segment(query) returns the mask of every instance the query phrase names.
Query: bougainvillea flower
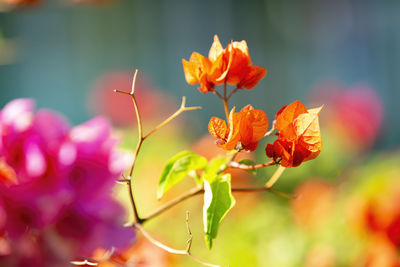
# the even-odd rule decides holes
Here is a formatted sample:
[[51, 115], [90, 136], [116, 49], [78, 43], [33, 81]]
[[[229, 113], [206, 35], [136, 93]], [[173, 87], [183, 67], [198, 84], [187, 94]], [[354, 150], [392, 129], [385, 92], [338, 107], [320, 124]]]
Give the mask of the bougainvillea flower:
[[242, 88], [251, 89], [266, 75], [266, 69], [258, 66], [253, 66], [250, 58], [246, 41], [236, 42], [231, 42], [224, 50], [219, 40], [217, 35], [214, 36], [214, 41], [210, 49], [208, 58], [196, 52], [192, 53], [189, 61], [182, 60], [186, 81], [191, 85], [200, 84], [199, 91], [203, 93], [207, 93], [215, 90], [215, 86], [226, 83], [237, 86], [237, 88]]
[[123, 227], [124, 219], [123, 209], [111, 196], [111, 189], [125, 167], [123, 156], [116, 151], [117, 140], [112, 136], [110, 125], [104, 118], [98, 117], [71, 129], [64, 117], [47, 110], [34, 111], [34, 102], [28, 99], [18, 99], [7, 104], [0, 112], [0, 237], [7, 246], [7, 256], [0, 252], [0, 266], [70, 266], [69, 261], [81, 256], [90, 256], [96, 248], [102, 247], [106, 249], [127, 245], [134, 236], [132, 231]]
[[308, 110], [305, 107], [300, 101], [296, 101], [291, 104], [281, 108], [276, 115], [276, 122], [275, 126], [279, 133], [278, 139], [272, 144], [267, 144], [266, 151], [267, 156], [274, 159], [274, 161], [278, 162], [285, 167], [295, 167], [306, 161], [316, 158], [320, 153], [322, 146], [318, 117], [322, 107]]
[[229, 115], [228, 127], [224, 120], [216, 117], [212, 117], [209, 123], [208, 128], [211, 135], [218, 139], [216, 144], [226, 150], [241, 149], [250, 151], [254, 151], [258, 145], [258, 141], [263, 138], [268, 129], [268, 119], [265, 113], [261, 110], [256, 110], [250, 105], [248, 105], [239, 112], [235, 112], [235, 108], [232, 109]]
[[226, 64], [228, 68], [226, 77], [222, 77], [224, 78], [228, 84], [235, 85], [240, 88], [252, 89], [266, 74], [266, 69], [258, 66], [253, 66], [250, 57], [246, 41], [242, 40], [244, 41], [238, 42], [231, 42], [227, 47], [225, 51], [224, 58], [228, 63]]
[[197, 52], [193, 52], [188, 62], [182, 58], [182, 62], [186, 80], [190, 85], [200, 84], [199, 91], [203, 93], [207, 93], [215, 90], [215, 85], [223, 84], [226, 73], [222, 73], [227, 67], [223, 65], [223, 56], [224, 50], [216, 34], [214, 37], [214, 41], [210, 49], [208, 58], [203, 56]]

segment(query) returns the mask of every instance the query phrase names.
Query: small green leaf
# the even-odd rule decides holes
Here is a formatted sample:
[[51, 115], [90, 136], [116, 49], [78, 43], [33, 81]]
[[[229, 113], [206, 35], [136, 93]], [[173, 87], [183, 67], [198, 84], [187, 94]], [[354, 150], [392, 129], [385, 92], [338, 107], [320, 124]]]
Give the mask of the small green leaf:
[[224, 169], [224, 167], [227, 162], [227, 158], [225, 157], [219, 157], [211, 160], [205, 169], [204, 173], [203, 174], [203, 179], [209, 181], [207, 182], [212, 182], [219, 174], [220, 171]]
[[206, 244], [209, 249], [211, 249], [213, 240], [216, 238], [219, 226], [221, 222], [224, 217], [228, 212], [235, 204], [235, 200], [231, 192], [231, 183], [230, 181], [231, 175], [229, 174], [218, 175], [218, 176], [210, 182], [204, 179], [204, 195], [203, 218]]
[[179, 182], [190, 172], [196, 170], [205, 168], [207, 164], [207, 160], [203, 157], [189, 151], [182, 151], [170, 159], [168, 161], [165, 166], [160, 177], [158, 187], [157, 194], [158, 200], [173, 186]]
[[[239, 164], [241, 164], [250, 166], [255, 165], [255, 162], [251, 160], [247, 159], [242, 159], [244, 160], [239, 161]], [[253, 175], [256, 175], [257, 173], [256, 169], [251, 169], [253, 170], [248, 170], [246, 171]]]

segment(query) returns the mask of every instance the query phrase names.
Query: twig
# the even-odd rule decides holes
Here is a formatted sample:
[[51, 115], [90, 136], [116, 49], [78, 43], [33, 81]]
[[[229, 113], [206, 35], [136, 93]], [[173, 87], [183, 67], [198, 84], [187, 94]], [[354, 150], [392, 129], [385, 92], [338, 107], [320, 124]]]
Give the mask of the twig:
[[[172, 254], [181, 255], [186, 255], [193, 259], [194, 260], [206, 266], [215, 267], [221, 267], [218, 265], [216, 265], [205, 262], [191, 254], [190, 249], [192, 240], [192, 236], [190, 231], [190, 237], [188, 241], [188, 244], [190, 244], [186, 249], [182, 250], [175, 249], [168, 246], [162, 243], [151, 236], [144, 228], [141, 224], [134, 224], [133, 227], [134, 227], [142, 233], [144, 237], [156, 246]], [[191, 230], [188, 227], [189, 231]], [[188, 218], [187, 221], [188, 223]]]
[[126, 94], [130, 95], [134, 106], [137, 119], [138, 129], [138, 140], [136, 148], [134, 153], [132, 162], [128, 176], [126, 179], [127, 183], [130, 200], [132, 207], [134, 219], [136, 222], [140, 223], [142, 220], [139, 215], [137, 210], [136, 205], [134, 198], [132, 186], [132, 176], [136, 161], [138, 155], [144, 139], [143, 138], [142, 123], [140, 114], [136, 99], [134, 94], [136, 78], [137, 76], [138, 70], [136, 70], [133, 79], [131, 92], [129, 93], [123, 91], [115, 90], [115, 92]]
[[236, 87], [235, 89], [231, 91], [232, 92], [228, 95], [227, 99], [229, 100], [232, 96], [233, 94], [237, 92], [237, 91], [241, 89], [242, 88]]
[[267, 188], [271, 188], [276, 182], [280, 177], [283, 172], [286, 168], [280, 165], [278, 168], [269, 180], [266, 182], [265, 187]]
[[231, 161], [229, 167], [236, 168], [244, 170], [251, 170], [258, 169], [270, 166], [276, 165], [276, 162], [272, 161], [266, 162], [266, 163], [251, 165], [241, 164], [237, 162], [233, 161]]
[[[187, 199], [204, 193], [204, 188], [196, 187], [181, 195], [162, 205], [142, 218], [142, 224], [153, 218], [163, 213], [169, 209], [173, 207]], [[292, 196], [274, 189], [265, 186], [261, 187], [257, 187], [239, 188], [231, 188], [232, 192], [242, 193], [261, 192], [267, 191], [286, 198], [292, 198]], [[132, 223], [127, 225], [128, 226], [132, 226]]]
[[124, 178], [122, 181], [126, 182], [128, 187], [130, 199], [132, 206], [133, 214], [134, 218], [137, 223], [141, 223], [143, 220], [139, 215], [137, 210], [136, 205], [134, 198], [132, 186], [132, 178], [133, 172], [139, 152], [144, 141], [153, 133], [161, 128], [167, 124], [180, 114], [185, 111], [196, 110], [200, 109], [201, 107], [185, 107], [186, 100], [183, 96], [180, 108], [173, 114], [165, 120], [155, 127], [155, 128], [145, 135], [143, 135], [143, 130], [141, 117], [136, 99], [134, 94], [135, 90], [135, 84], [138, 71], [136, 69], [133, 79], [131, 92], [130, 93], [123, 91], [118, 90], [114, 90], [115, 92], [125, 94], [130, 96], [132, 100], [134, 107], [137, 119], [138, 129], [138, 140], [136, 148], [133, 157], [132, 163], [129, 172], [128, 177]]
[[156, 131], [158, 130], [167, 124], [172, 120], [183, 112], [187, 111], [198, 110], [202, 108], [200, 106], [188, 107], [185, 106], [186, 100], [186, 99], [183, 95], [180, 108], [173, 114], [158, 125], [152, 130], [143, 137], [143, 139], [145, 139], [147, 138]]
[[227, 121], [229, 121], [229, 113], [228, 102], [228, 98], [226, 96], [226, 87], [227, 85], [225, 81], [224, 86], [224, 96], [222, 96], [219, 92], [215, 90], [213, 91], [218, 97], [222, 102], [223, 104], [226, 117]]
[[143, 218], [143, 223], [155, 217], [169, 209], [181, 202], [196, 195], [201, 194], [205, 191], [202, 187], [197, 187], [188, 191], [182, 195], [175, 198], [156, 209], [145, 216]]
[[272, 126], [270, 130], [265, 133], [264, 137], [267, 136], [268, 136], [272, 135], [274, 131], [276, 128], [276, 120], [274, 120], [272, 124]]
[[189, 211], [186, 211], [186, 225], [189, 236], [189, 238], [187, 242], [187, 246], [186, 250], [189, 255], [190, 253], [190, 251], [192, 243], [193, 238], [192, 233], [190, 229], [189, 222]]

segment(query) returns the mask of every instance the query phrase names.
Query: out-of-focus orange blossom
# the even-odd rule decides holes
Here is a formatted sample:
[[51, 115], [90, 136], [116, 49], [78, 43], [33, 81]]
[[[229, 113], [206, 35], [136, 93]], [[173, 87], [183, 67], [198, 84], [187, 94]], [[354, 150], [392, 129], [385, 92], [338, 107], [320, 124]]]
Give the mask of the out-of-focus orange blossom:
[[[172, 254], [169, 253], [159, 248], [153, 244], [148, 241], [147, 239], [141, 238], [138, 242], [131, 246], [121, 251], [114, 251], [109, 259], [105, 261], [100, 261], [98, 265], [100, 267], [108, 267], [131, 266], [161, 267], [173, 266], [174, 261]], [[98, 249], [95, 253], [94, 258], [101, 259], [108, 253], [102, 249]]]
[[248, 105], [239, 112], [235, 112], [235, 108], [232, 109], [229, 116], [228, 127], [225, 121], [216, 117], [212, 117], [209, 123], [208, 128], [211, 135], [218, 139], [217, 142], [218, 146], [226, 150], [231, 150], [237, 148], [249, 151], [253, 151], [257, 148], [259, 139], [263, 138], [268, 129], [268, 119], [265, 113], [261, 110], [256, 110], [250, 105]]
[[284, 167], [294, 167], [298, 166], [303, 162], [316, 158], [319, 154], [322, 148], [322, 143], [319, 125], [318, 116], [322, 109], [322, 107], [307, 110], [307, 109], [300, 101], [296, 101], [291, 104], [281, 108], [276, 115], [276, 128], [279, 132], [278, 138], [272, 145], [268, 144], [266, 148], [266, 155], [278, 162]]
[[306, 267], [331, 267], [335, 266], [335, 252], [331, 246], [324, 244], [317, 244], [310, 249], [307, 254], [304, 265]]
[[183, 67], [187, 83], [192, 84], [190, 85], [200, 84], [199, 91], [203, 93], [206, 93], [214, 91], [216, 85], [220, 85], [226, 83], [237, 86], [237, 88], [242, 88], [251, 89], [266, 75], [266, 69], [258, 66], [254, 66], [250, 58], [246, 41], [236, 42], [232, 42], [224, 49], [221, 44], [217, 35], [214, 36], [214, 41], [210, 49], [208, 58], [196, 52], [192, 53], [189, 62], [182, 58]]
[[306, 181], [297, 188], [294, 193], [295, 197], [291, 203], [292, 212], [295, 220], [298, 224], [300, 226], [305, 229], [314, 229], [315, 227], [322, 226], [331, 213], [333, 208], [336, 192], [333, 186], [329, 183], [322, 180], [313, 179]]

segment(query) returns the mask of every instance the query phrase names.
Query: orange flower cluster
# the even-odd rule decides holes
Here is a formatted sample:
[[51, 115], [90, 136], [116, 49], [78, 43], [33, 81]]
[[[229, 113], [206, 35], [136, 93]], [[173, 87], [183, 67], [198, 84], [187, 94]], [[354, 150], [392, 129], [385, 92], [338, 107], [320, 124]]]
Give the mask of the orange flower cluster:
[[278, 138], [272, 145], [268, 144], [266, 148], [266, 155], [278, 162], [284, 167], [295, 167], [306, 161], [316, 158], [321, 151], [322, 145], [318, 117], [322, 107], [308, 110], [306, 108], [300, 101], [296, 101], [291, 104], [281, 108], [276, 115], [276, 128], [279, 132]]
[[[224, 50], [216, 34], [207, 58], [196, 52], [192, 53], [189, 61], [182, 60], [186, 80], [190, 85], [200, 84], [199, 91], [203, 93], [214, 92], [223, 102], [228, 122], [216, 117], [212, 117], [208, 126], [208, 130], [217, 140], [217, 145], [226, 150], [239, 150], [253, 151], [257, 148], [259, 140], [267, 134], [268, 126], [268, 118], [262, 110], [255, 110], [250, 104], [238, 112], [233, 108], [229, 114], [228, 101], [237, 90], [242, 88], [251, 89], [266, 75], [266, 69], [252, 64], [246, 41], [231, 42]], [[283, 107], [276, 115], [276, 129], [279, 133], [278, 138], [273, 144], [268, 144], [265, 150], [268, 157], [273, 158], [274, 162], [279, 163], [284, 167], [295, 167], [306, 161], [313, 159], [320, 153], [322, 146], [318, 118], [322, 107], [308, 110], [299, 100], [291, 104]], [[228, 95], [225, 86], [223, 95], [216, 91], [216, 86], [222, 84], [236, 85], [235, 89]], [[273, 134], [272, 129], [267, 135]]]
[[186, 80], [190, 85], [200, 84], [199, 91], [202, 93], [206, 93], [215, 91], [215, 86], [227, 83], [231, 85], [236, 85], [237, 88], [242, 88], [251, 89], [266, 75], [266, 69], [261, 67], [252, 65], [252, 62], [250, 58], [246, 41], [236, 42], [231, 42], [224, 50], [216, 34], [214, 40], [209, 52], [208, 58], [196, 52], [192, 53], [189, 62], [182, 58], [183, 67]]
[[243, 149], [249, 151], [253, 151], [257, 148], [259, 140], [264, 137], [268, 127], [268, 119], [265, 113], [261, 110], [256, 110], [250, 105], [248, 105], [239, 112], [234, 112], [235, 108], [232, 109], [229, 115], [228, 128], [225, 121], [216, 117], [212, 117], [209, 123], [208, 128], [209, 132], [215, 137], [218, 138], [217, 145], [226, 150], [239, 149], [239, 150]]

